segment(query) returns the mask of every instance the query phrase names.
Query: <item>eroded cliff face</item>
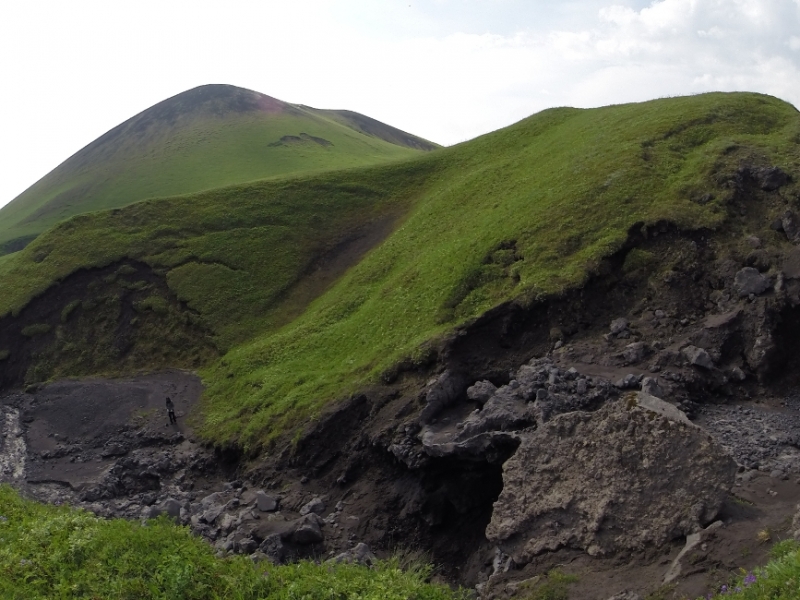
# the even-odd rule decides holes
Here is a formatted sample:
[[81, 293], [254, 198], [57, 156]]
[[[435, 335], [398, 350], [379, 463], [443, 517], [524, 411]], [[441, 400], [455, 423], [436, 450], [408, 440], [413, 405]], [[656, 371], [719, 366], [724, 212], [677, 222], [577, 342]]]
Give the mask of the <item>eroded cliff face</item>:
[[523, 437], [519, 449], [503, 466], [503, 491], [495, 505], [486, 536], [519, 564], [525, 564], [540, 553], [566, 547], [578, 548], [592, 555], [606, 555], [625, 550], [641, 551], [648, 546], [659, 547], [672, 540], [701, 530], [716, 518], [734, 482], [737, 466], [728, 452], [705, 431], [675, 416], [675, 420], [638, 403], [635, 394], [609, 404], [592, 413], [578, 411], [561, 414]]

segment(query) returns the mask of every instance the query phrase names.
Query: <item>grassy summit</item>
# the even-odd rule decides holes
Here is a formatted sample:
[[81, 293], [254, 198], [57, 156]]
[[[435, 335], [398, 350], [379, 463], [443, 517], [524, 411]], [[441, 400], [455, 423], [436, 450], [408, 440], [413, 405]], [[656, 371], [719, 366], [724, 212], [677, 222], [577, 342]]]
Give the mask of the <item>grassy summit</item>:
[[[481, 138], [400, 163], [248, 184], [186, 196], [146, 201], [118, 210], [77, 217], [50, 230], [23, 251], [0, 262], [0, 314], [24, 314], [25, 305], [77, 270], [135, 258], [163, 274], [170, 290], [203, 320], [222, 356], [202, 372], [207, 387], [203, 431], [209, 439], [255, 448], [319, 413], [323, 407], [375, 381], [400, 361], [423, 361], [431, 343], [501, 303], [514, 299], [527, 304], [582, 284], [603, 259], [621, 247], [633, 225], [669, 221], [685, 229], [720, 228], [730, 219], [727, 205], [733, 193], [727, 184], [741, 164], [777, 165], [790, 173], [800, 172], [800, 117], [793, 106], [762, 94], [712, 94], [585, 110], [563, 108], [548, 110]], [[74, 374], [68, 352], [60, 350], [68, 324], [52, 322], [52, 330], [37, 337], [37, 352], [48, 365], [36, 371], [38, 378]], [[797, 182], [784, 193], [799, 197]], [[92, 372], [89, 359], [80, 372]]]
[[270, 177], [371, 164], [412, 156], [416, 151], [436, 148], [431, 143], [359, 114], [345, 111], [325, 111], [289, 104], [252, 91], [225, 85], [208, 85], [190, 90], [157, 104], [116, 127], [68, 159], [0, 211], [0, 246], [12, 252], [52, 225], [72, 215], [97, 210], [124, 206], [146, 198], [187, 193]]

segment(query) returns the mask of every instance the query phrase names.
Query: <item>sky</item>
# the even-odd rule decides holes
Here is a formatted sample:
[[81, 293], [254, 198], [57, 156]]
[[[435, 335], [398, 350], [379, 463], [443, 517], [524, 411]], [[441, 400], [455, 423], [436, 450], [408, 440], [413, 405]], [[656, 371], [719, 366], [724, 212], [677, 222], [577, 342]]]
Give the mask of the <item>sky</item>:
[[8, 0], [0, 8], [0, 207], [78, 150], [118, 124], [159, 101], [201, 84], [225, 83], [252, 89], [285, 101], [323, 108], [354, 110], [443, 145], [458, 143], [513, 123], [540, 110], [555, 106], [591, 107], [712, 91], [754, 91], [771, 94], [800, 107], [800, 0], [222, 0], [124, 0]]

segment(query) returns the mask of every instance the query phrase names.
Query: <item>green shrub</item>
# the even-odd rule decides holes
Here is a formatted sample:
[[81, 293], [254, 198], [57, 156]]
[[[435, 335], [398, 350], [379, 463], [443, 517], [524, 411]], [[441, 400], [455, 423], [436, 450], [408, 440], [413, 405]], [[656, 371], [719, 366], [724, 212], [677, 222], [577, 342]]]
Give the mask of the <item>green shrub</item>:
[[630, 273], [647, 267], [655, 261], [655, 256], [650, 252], [642, 249], [634, 248], [627, 253], [623, 266], [623, 271], [626, 273]]
[[788, 539], [776, 543], [770, 550], [770, 556], [774, 559], [779, 559], [791, 553], [796, 553], [800, 548], [800, 542], [794, 539]]
[[542, 577], [523, 585], [521, 597], [525, 600], [568, 600], [569, 596], [568, 589], [569, 585], [577, 581], [577, 577], [572, 575], [566, 574], [555, 568]]
[[709, 598], [731, 600], [795, 600], [800, 597], [800, 544], [794, 540], [785, 540], [776, 544], [771, 550], [772, 559], [766, 566], [749, 572], [742, 570], [737, 578], [719, 587]]
[[136, 268], [128, 264], [124, 264], [117, 269], [116, 274], [122, 276], [127, 275], [131, 275], [137, 272]]
[[150, 296], [134, 304], [134, 308], [139, 312], [151, 311], [158, 314], [166, 314], [169, 309], [169, 303], [163, 297], [157, 296]]
[[22, 328], [21, 333], [25, 336], [30, 338], [42, 335], [49, 333], [52, 329], [52, 325], [45, 323], [38, 323], [36, 324], [32, 324]]
[[133, 291], [139, 291], [143, 290], [149, 286], [147, 282], [143, 280], [138, 280], [130, 282], [125, 280], [119, 280], [118, 283], [123, 288]]
[[61, 313], [60, 319], [62, 324], [67, 322], [71, 314], [77, 307], [81, 305], [81, 300], [73, 300], [65, 306]]

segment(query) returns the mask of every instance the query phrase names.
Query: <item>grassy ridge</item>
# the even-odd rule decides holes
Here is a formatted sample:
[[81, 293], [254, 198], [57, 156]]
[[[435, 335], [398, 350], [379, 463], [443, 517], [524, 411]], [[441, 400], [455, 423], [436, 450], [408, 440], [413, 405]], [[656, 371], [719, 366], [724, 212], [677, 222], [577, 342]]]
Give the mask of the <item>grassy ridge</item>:
[[67, 507], [56, 507], [23, 500], [9, 486], [0, 486], [0, 597], [9, 600], [28, 600], [62, 598], [85, 598], [206, 600], [217, 599], [257, 600], [303, 598], [309, 599], [336, 598], [446, 600], [463, 596], [443, 586], [426, 583], [431, 570], [420, 566], [401, 571], [396, 561], [382, 562], [374, 569], [350, 565], [320, 565], [308, 562], [282, 566], [265, 563], [257, 565], [242, 555], [218, 560], [209, 545], [185, 528], [176, 526], [163, 518], [145, 525], [120, 519], [108, 521]]
[[[368, 135], [325, 113], [272, 100], [269, 110], [262, 110], [257, 104], [262, 95], [229, 86], [204, 86], [216, 91], [211, 100], [201, 95], [203, 88], [192, 90], [164, 102], [121, 125], [70, 158], [0, 211], [0, 245], [10, 240], [32, 236], [74, 214], [122, 206], [147, 198], [189, 193], [272, 177], [368, 165], [413, 156], [418, 151], [402, 143], [403, 139], [388, 141], [375, 135]], [[237, 106], [243, 94], [251, 94], [253, 105]], [[398, 131], [380, 123], [389, 134]], [[409, 141], [420, 139], [407, 135]]]
[[[800, 118], [792, 105], [757, 94], [710, 94], [588, 110], [548, 109], [507, 129], [403, 163], [230, 188], [193, 196], [140, 203], [115, 212], [78, 217], [50, 231], [13, 258], [0, 262], [0, 277], [4, 283], [0, 312], [18, 311], [30, 298], [79, 267], [111, 262], [128, 255], [163, 270], [171, 287], [206, 319], [227, 355], [202, 372], [207, 385], [204, 434], [211, 440], [257, 447], [317, 414], [327, 404], [373, 381], [399, 361], [424, 360], [429, 342], [506, 300], [532, 301], [582, 283], [600, 260], [619, 248], [634, 224], [669, 220], [685, 228], [718, 227], [727, 219], [728, 180], [742, 162], [780, 166], [790, 173], [799, 173]], [[305, 297], [311, 304], [298, 318], [292, 290], [302, 285], [316, 256], [390, 212], [396, 219], [396, 230], [329, 289]]]
[[[428, 180], [425, 194], [395, 233], [289, 326], [236, 348], [207, 371], [206, 434], [218, 440], [237, 439], [245, 445], [257, 444], [317, 412], [323, 405], [375, 380], [397, 361], [424, 359], [426, 343], [505, 300], [518, 297], [530, 301], [581, 283], [602, 258], [619, 248], [633, 224], [670, 220], [686, 228], [719, 226], [726, 217], [726, 190], [716, 188], [715, 173], [732, 173], [744, 155], [752, 151], [771, 155], [769, 160], [797, 173], [797, 113], [791, 106], [762, 96], [721, 94], [583, 111], [564, 109], [546, 111], [512, 127], [442, 153], [441, 165]], [[714, 192], [715, 199], [703, 205], [695, 200]]]
[[338, 172], [311, 178], [263, 182], [194, 195], [145, 201], [120, 210], [77, 216], [59, 225], [20, 252], [0, 260], [4, 285], [0, 300], [0, 314], [17, 314], [30, 300], [78, 268], [101, 267], [125, 258], [139, 259], [166, 274], [168, 283], [180, 298], [198, 311], [214, 333], [219, 347], [225, 348], [283, 322], [282, 306], [276, 300], [305, 274], [315, 258], [378, 221], [407, 210], [419, 187], [413, 183], [432, 167], [428, 164], [410, 163], [364, 171]]

